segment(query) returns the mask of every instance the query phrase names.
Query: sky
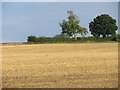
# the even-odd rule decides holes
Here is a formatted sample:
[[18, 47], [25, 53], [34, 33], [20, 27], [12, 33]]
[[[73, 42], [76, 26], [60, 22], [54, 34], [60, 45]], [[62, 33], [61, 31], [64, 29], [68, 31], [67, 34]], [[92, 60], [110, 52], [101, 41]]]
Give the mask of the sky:
[[[118, 22], [118, 3], [116, 2], [3, 2], [2, 5], [2, 41], [5, 42], [24, 42], [27, 40], [27, 36], [31, 35], [40, 36], [54, 36], [60, 33], [61, 31], [61, 29], [58, 23], [64, 19], [67, 19], [68, 14], [67, 13], [68, 10], [73, 10], [79, 18], [80, 20], [80, 25], [88, 29], [89, 31], [89, 23], [97, 16], [103, 14], [108, 14], [117, 20], [117, 24]], [[87, 34], [90, 35], [90, 32]]]
[[0, 0], [3, 2], [119, 2], [119, 0]]

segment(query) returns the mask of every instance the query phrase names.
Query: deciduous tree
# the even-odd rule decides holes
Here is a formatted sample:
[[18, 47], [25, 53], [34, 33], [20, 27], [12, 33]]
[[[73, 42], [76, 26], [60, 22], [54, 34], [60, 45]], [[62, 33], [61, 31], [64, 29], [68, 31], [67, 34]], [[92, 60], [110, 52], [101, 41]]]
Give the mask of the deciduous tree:
[[86, 28], [81, 27], [80, 25], [80, 21], [78, 17], [79, 16], [75, 16], [77, 15], [72, 11], [66, 11], [68, 12], [68, 16], [67, 20], [63, 20], [61, 23], [60, 21], [60, 25], [62, 29], [62, 34], [64, 34], [68, 37], [72, 36], [73, 38], [77, 39], [77, 36], [78, 34], [85, 35], [87, 32]]
[[99, 38], [101, 34], [103, 37], [103, 38], [109, 36], [109, 35], [114, 36], [115, 36], [117, 28], [116, 24], [116, 20], [112, 18], [112, 17], [107, 14], [103, 14], [99, 16], [98, 15], [95, 19], [94, 17], [94, 20], [89, 23], [89, 28], [92, 35], [98, 38], [98, 36]]

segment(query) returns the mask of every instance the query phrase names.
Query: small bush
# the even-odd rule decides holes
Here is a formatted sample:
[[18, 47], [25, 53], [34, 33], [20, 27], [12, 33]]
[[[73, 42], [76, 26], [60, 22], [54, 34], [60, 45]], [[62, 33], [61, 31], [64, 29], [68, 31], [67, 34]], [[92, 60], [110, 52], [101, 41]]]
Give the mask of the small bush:
[[31, 36], [33, 35], [27, 37], [29, 38], [26, 40], [30, 43], [35, 42], [37, 41], [37, 37], [35, 36]]

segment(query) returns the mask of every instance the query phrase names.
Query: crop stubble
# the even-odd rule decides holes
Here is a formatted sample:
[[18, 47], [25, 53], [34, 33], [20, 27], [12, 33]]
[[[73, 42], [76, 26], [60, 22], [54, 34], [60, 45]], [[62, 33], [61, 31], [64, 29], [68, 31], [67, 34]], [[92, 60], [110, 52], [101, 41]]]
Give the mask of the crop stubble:
[[34, 88], [32, 87], [39, 88], [87, 88], [85, 87], [90, 88], [90, 87], [94, 88], [98, 88], [107, 87], [105, 88], [113, 87], [117, 87], [118, 85], [118, 44], [116, 43], [84, 43], [80, 44], [80, 43], [73, 44], [69, 44], [65, 43], [67, 44], [41, 44], [21, 45], [3, 45], [2, 47], [2, 51], [3, 57], [2, 55], [3, 76], [3, 81], [2, 83], [4, 88], [9, 88], [13, 87], [14, 88], [25, 87]]

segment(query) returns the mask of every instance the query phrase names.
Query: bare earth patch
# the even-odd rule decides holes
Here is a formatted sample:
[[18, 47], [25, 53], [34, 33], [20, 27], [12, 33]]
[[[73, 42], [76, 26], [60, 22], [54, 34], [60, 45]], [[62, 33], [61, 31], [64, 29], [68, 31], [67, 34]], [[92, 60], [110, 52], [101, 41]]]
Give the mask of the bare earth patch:
[[33, 45], [35, 44], [29, 45], [3, 45], [2, 48], [3, 52], [2, 50], [3, 58], [2, 56], [3, 76], [3, 88], [17, 88], [21, 87], [38, 88], [91, 88], [89, 87], [96, 88], [100, 88], [104, 87], [108, 88], [113, 87], [118, 87], [118, 43], [81, 43], [83, 44], [78, 43], [76, 44], [39, 44]]

